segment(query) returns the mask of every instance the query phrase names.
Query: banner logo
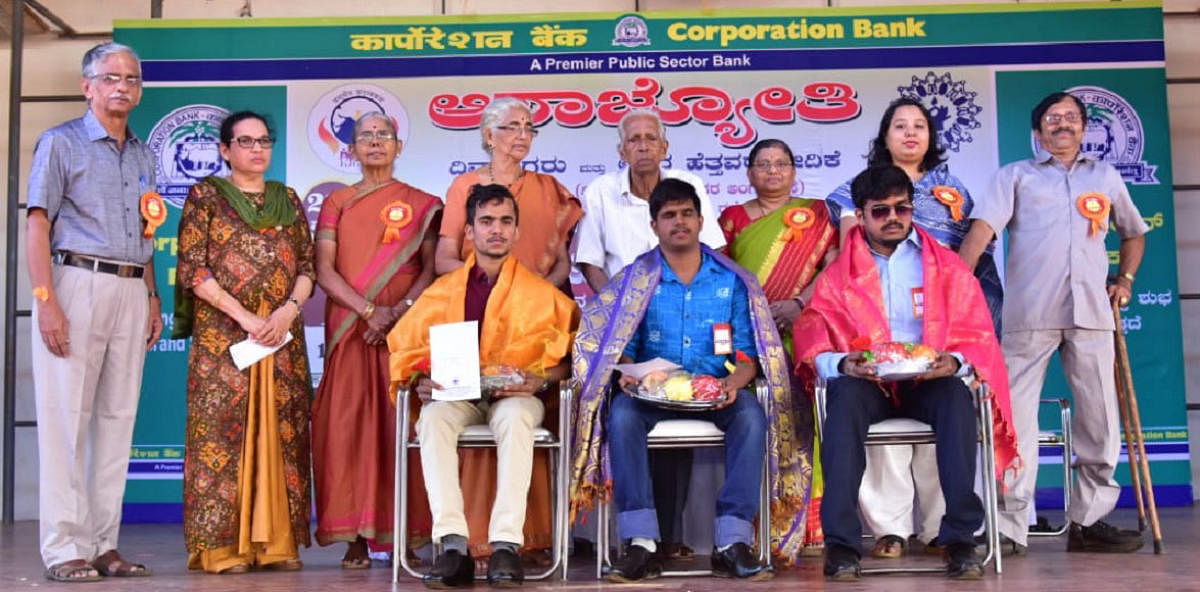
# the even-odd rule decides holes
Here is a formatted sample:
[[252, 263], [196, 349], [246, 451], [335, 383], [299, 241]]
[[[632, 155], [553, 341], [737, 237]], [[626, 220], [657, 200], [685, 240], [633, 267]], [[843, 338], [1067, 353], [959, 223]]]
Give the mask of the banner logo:
[[648, 28], [645, 21], [642, 17], [634, 15], [630, 15], [622, 18], [615, 27], [612, 45], [633, 48], [643, 45], [650, 45], [650, 41], [648, 35]]
[[982, 127], [978, 117], [983, 108], [975, 103], [978, 92], [967, 90], [964, 80], [954, 81], [948, 71], [940, 76], [929, 70], [923, 79], [913, 75], [910, 86], [897, 88], [901, 97], [919, 101], [928, 109], [933, 120], [931, 124], [937, 129], [940, 143], [943, 147], [954, 152], [959, 152], [962, 144], [973, 142], [973, 137], [970, 131]]
[[183, 106], [172, 111], [158, 121], [152, 129], [147, 140], [148, 145], [156, 156], [157, 191], [166, 201], [177, 208], [182, 208], [188, 192], [194, 183], [210, 175], [226, 175], [228, 170], [219, 152], [219, 134], [220, 124], [230, 113], [224, 109], [213, 105], [199, 104]]
[[1145, 137], [1143, 125], [1137, 112], [1128, 101], [1116, 93], [1101, 87], [1091, 86], [1078, 86], [1065, 91], [1079, 98], [1087, 107], [1087, 119], [1081, 150], [1097, 159], [1111, 164], [1118, 170], [1125, 181], [1137, 185], [1157, 185], [1160, 181], [1154, 176], [1158, 165], [1151, 165], [1142, 159], [1145, 145]]
[[407, 114], [402, 104], [394, 95], [382, 88], [374, 85], [355, 83], [341, 86], [330, 91], [320, 98], [310, 111], [307, 127], [309, 146], [322, 162], [340, 172], [357, 173], [360, 165], [354, 158], [351, 146], [354, 142], [354, 125], [359, 116], [374, 111], [383, 113], [391, 118], [397, 132], [397, 141], [406, 142], [409, 125]]

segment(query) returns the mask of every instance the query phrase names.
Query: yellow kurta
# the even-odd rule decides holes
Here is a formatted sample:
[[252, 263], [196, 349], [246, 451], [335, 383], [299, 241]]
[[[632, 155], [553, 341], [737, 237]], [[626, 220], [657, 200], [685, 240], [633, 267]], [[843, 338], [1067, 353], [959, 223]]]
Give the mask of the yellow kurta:
[[[578, 318], [578, 306], [566, 295], [510, 257], [503, 264], [487, 303], [482, 324], [479, 356], [481, 365], [508, 364], [542, 376], [569, 353], [574, 328]], [[463, 266], [437, 279], [401, 318], [388, 334], [390, 375], [394, 385], [408, 382], [418, 364], [429, 357], [429, 326], [464, 321], [467, 276], [476, 263], [473, 252]]]

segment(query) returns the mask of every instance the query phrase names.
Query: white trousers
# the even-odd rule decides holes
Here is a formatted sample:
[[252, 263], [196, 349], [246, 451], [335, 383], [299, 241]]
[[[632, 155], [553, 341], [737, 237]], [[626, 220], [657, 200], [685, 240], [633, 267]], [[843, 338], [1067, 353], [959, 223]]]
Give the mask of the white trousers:
[[124, 278], [72, 267], [52, 266], [54, 291], [68, 321], [69, 355], [63, 359], [50, 353], [40, 336], [36, 306], [33, 314], [31, 351], [38, 430], [40, 549], [45, 566], [76, 559], [90, 560], [117, 547], [132, 435], [137, 412], [145, 354], [148, 305], [146, 286], [141, 278]]
[[921, 445], [869, 446], [866, 450], [866, 466], [859, 493], [859, 505], [866, 529], [877, 538], [887, 535], [895, 535], [907, 539], [914, 531], [914, 495], [919, 509], [919, 527], [915, 533], [922, 542], [927, 544], [937, 537], [945, 510], [945, 503], [940, 487], [934, 444]]
[[450, 534], [469, 537], [459, 476], [457, 445], [458, 436], [469, 425], [488, 424], [497, 439], [497, 490], [490, 517], [488, 537], [489, 542], [503, 541], [522, 545], [527, 499], [531, 478], [533, 458], [534, 429], [541, 424], [544, 414], [544, 404], [536, 397], [507, 397], [483, 405], [462, 401], [434, 401], [423, 404], [416, 427], [419, 438], [424, 479], [433, 520], [432, 537], [435, 542]]
[[1115, 509], [1120, 488], [1113, 476], [1120, 453], [1120, 425], [1114, 375], [1114, 336], [1111, 331], [1071, 329], [1006, 332], [1001, 342], [1010, 378], [1013, 418], [1023, 467], [1009, 491], [1001, 495], [1000, 532], [1021, 544], [1026, 544], [1038, 468], [1038, 408], [1048, 363], [1052, 354], [1057, 350], [1073, 396], [1072, 431], [1078, 478], [1071, 497], [1068, 519], [1089, 526]]

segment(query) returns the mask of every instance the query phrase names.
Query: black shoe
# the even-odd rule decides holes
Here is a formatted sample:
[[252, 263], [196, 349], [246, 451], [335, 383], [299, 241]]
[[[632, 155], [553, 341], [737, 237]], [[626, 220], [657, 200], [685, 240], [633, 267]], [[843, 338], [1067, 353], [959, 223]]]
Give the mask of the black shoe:
[[1089, 527], [1073, 522], [1069, 526], [1067, 552], [1128, 553], [1135, 552], [1143, 546], [1144, 542], [1140, 533], [1135, 531], [1121, 530], [1103, 521], [1098, 521]]
[[431, 570], [423, 579], [425, 586], [432, 589], [441, 589], [471, 586], [474, 581], [474, 562], [469, 552], [462, 554], [455, 550], [447, 550], [437, 557]]
[[758, 559], [747, 544], [739, 542], [720, 552], [714, 547], [711, 557], [711, 567], [714, 576], [747, 579], [751, 581], [763, 581], [771, 579], [774, 574], [773, 570], [770, 566], [759, 563]]
[[[1028, 555], [1028, 549], [1027, 545], [1021, 544], [1002, 533], [999, 537], [999, 551], [1002, 557], [1022, 557]], [[986, 535], [980, 535], [974, 538], [976, 545], [987, 546], [987, 540]]]
[[519, 556], [511, 550], [505, 549], [496, 549], [491, 555], [488, 562], [487, 575], [488, 584], [493, 587], [504, 588], [520, 587], [524, 580], [524, 573]]
[[948, 561], [947, 574], [951, 579], [970, 580], [983, 579], [983, 567], [981, 562], [975, 554], [975, 545], [971, 543], [964, 543], [960, 542], [946, 545], [946, 552]]
[[660, 577], [662, 572], [662, 562], [659, 556], [639, 545], [630, 544], [625, 553], [609, 573], [608, 579], [615, 582], [627, 583], [647, 579], [652, 579]]
[[861, 569], [859, 555], [852, 549], [836, 544], [827, 544], [825, 552], [824, 575], [832, 581], [858, 581], [861, 577]]

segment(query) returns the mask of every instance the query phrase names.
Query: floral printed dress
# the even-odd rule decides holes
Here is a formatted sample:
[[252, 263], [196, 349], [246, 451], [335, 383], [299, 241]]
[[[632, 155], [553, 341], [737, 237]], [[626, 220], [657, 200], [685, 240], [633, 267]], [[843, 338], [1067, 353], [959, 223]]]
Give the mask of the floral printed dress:
[[[247, 418], [250, 370], [238, 371], [228, 351], [231, 345], [247, 338], [247, 333], [231, 318], [197, 297], [187, 384], [186, 448], [183, 491], [185, 545], [191, 554], [237, 545], [240, 519], [238, 480]], [[184, 206], [178, 235], [179, 245], [176, 281], [190, 288], [211, 277], [250, 312], [275, 309], [285, 304], [300, 274], [315, 279], [313, 246], [303, 207], [291, 187], [286, 191], [298, 214], [292, 225], [258, 230], [244, 222], [212, 184], [201, 182], [194, 185]], [[312, 388], [301, 319], [299, 315], [290, 329], [294, 339], [274, 354], [275, 403], [292, 538], [297, 547], [310, 545], [310, 457], [309, 428]], [[253, 206], [261, 208], [265, 198], [263, 193], [246, 193]]]

